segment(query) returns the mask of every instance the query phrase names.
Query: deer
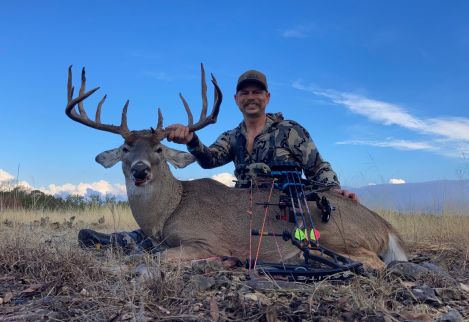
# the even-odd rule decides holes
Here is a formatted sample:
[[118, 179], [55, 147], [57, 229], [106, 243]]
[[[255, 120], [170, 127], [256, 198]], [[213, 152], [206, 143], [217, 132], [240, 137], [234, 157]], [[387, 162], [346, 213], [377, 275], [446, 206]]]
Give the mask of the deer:
[[[260, 236], [251, 237], [251, 227], [261, 227], [262, 215], [266, 207], [252, 201], [265, 201], [269, 191], [262, 189], [231, 188], [212, 179], [206, 178], [187, 181], [178, 180], [171, 171], [169, 165], [182, 169], [196, 160], [192, 154], [167, 147], [162, 142], [168, 135], [168, 129], [163, 128], [163, 116], [159, 108], [156, 128], [140, 130], [129, 130], [127, 123], [128, 99], [123, 107], [120, 126], [101, 123], [101, 111], [106, 95], [98, 102], [94, 120], [89, 118], [84, 107], [84, 100], [97, 91], [99, 87], [86, 91], [85, 68], [81, 74], [81, 85], [78, 96], [74, 97], [74, 88], [72, 84], [72, 65], [68, 70], [66, 115], [74, 121], [94, 129], [121, 135], [124, 141], [121, 146], [98, 154], [94, 160], [107, 169], [121, 161], [127, 192], [128, 202], [135, 221], [146, 235], [167, 245], [163, 255], [166, 260], [188, 261], [201, 258], [229, 256], [244, 260], [249, 258], [251, 245], [259, 242]], [[319, 194], [326, 197], [336, 208], [329, 223], [321, 222], [321, 213], [312, 201], [309, 206], [317, 228], [321, 234], [320, 243], [327, 248], [361, 263], [367, 268], [381, 270], [393, 260], [407, 261], [406, 249], [402, 239], [394, 227], [376, 213], [359, 203], [332, 191], [324, 191]], [[211, 80], [214, 87], [214, 102], [211, 113], [207, 116], [207, 88], [204, 68], [201, 64], [202, 92], [202, 108], [199, 120], [195, 123], [189, 106], [183, 96], [179, 94], [188, 116], [189, 131], [194, 132], [216, 122], [222, 100], [222, 93], [212, 73]], [[279, 261], [279, 251], [284, 259], [294, 259], [301, 251], [290, 243], [264, 238], [259, 249], [259, 258], [263, 260]], [[279, 207], [269, 207], [270, 228], [274, 231], [294, 230], [293, 223], [276, 219], [280, 212]], [[273, 190], [270, 201], [274, 203], [279, 200], [281, 192]], [[252, 215], [248, 214], [250, 203]]]

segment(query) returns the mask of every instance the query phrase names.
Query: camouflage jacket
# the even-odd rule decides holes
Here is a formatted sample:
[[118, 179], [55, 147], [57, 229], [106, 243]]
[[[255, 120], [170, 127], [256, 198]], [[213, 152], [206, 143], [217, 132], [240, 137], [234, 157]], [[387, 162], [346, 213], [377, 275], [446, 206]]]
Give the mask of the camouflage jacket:
[[218, 167], [233, 161], [235, 165], [235, 175], [238, 181], [237, 186], [242, 186], [249, 182], [249, 176], [245, 166], [254, 163], [264, 163], [268, 164], [274, 161], [292, 161], [300, 164], [306, 177], [310, 181], [318, 182], [322, 184], [340, 186], [336, 173], [332, 169], [329, 163], [323, 160], [309, 134], [303, 127], [294, 121], [284, 120], [281, 113], [272, 114], [268, 113], [266, 123], [263, 130], [254, 140], [252, 154], [247, 151], [246, 127], [243, 121], [238, 127], [223, 133], [219, 137], [210, 147], [206, 147], [196, 136], [187, 144], [188, 149], [196, 158], [201, 167], [206, 168]]

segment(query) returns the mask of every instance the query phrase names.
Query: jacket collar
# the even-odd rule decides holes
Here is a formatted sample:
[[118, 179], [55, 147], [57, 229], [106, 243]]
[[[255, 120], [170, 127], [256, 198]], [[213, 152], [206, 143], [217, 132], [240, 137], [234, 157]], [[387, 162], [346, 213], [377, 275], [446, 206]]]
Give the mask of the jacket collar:
[[[262, 131], [261, 134], [266, 133], [267, 133], [273, 130], [273, 126], [280, 122], [284, 120], [284, 118], [281, 112], [277, 112], [275, 113], [266, 113], [266, 122]], [[242, 134], [246, 136], [246, 126], [244, 121], [242, 121], [238, 126], [238, 128], [241, 132]]]

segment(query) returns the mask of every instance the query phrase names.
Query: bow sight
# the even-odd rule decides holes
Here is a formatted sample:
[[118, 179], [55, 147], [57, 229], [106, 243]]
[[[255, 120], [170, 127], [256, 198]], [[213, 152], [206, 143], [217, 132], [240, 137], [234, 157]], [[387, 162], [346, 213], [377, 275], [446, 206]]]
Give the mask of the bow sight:
[[308, 201], [312, 201], [321, 212], [321, 220], [326, 223], [330, 220], [334, 208], [325, 196], [320, 196], [320, 192], [332, 188], [321, 183], [307, 181], [301, 178], [302, 170], [298, 163], [290, 162], [276, 162], [268, 165], [256, 163], [248, 166], [249, 174], [259, 183], [270, 181], [274, 188], [279, 190], [283, 193], [280, 197], [278, 203], [262, 202], [257, 202], [258, 206], [262, 204], [267, 211], [270, 206], [278, 206], [282, 212], [276, 219], [286, 220], [295, 224], [294, 232], [285, 231], [281, 232], [271, 232], [255, 229], [251, 229], [251, 236], [259, 236], [259, 247], [263, 236], [270, 237], [281, 237], [285, 242], [289, 241], [302, 252], [303, 262], [299, 264], [274, 263], [258, 262], [256, 258], [247, 262], [247, 267], [255, 270], [259, 273], [268, 275], [274, 278], [286, 278], [291, 281], [319, 281], [324, 279], [339, 280], [344, 280], [356, 273], [363, 273], [363, 265], [320, 245], [320, 232], [315, 228]]

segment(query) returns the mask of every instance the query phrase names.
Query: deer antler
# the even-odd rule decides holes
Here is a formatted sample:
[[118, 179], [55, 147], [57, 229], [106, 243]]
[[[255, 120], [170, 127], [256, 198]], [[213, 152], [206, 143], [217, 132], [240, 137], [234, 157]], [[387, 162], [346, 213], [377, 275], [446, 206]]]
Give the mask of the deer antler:
[[[98, 104], [96, 112], [95, 121], [93, 121], [88, 117], [83, 105], [83, 101], [99, 89], [99, 86], [85, 93], [86, 80], [85, 73], [85, 68], [82, 69], [81, 80], [81, 85], [78, 98], [73, 98], [74, 87], [72, 85], [72, 65], [70, 65], [68, 71], [68, 78], [67, 89], [68, 103], [65, 112], [72, 120], [93, 128], [122, 135], [124, 137], [130, 132], [127, 125], [127, 112], [129, 101], [127, 100], [123, 108], [121, 122], [120, 126], [116, 126], [111, 124], [102, 124], [100, 119], [101, 113], [101, 108], [106, 98], [106, 94]], [[78, 103], [78, 111], [74, 108]]]
[[211, 80], [214, 86], [214, 103], [213, 108], [211, 113], [207, 118], [207, 88], [204, 69], [203, 64], [201, 64], [202, 84], [202, 107], [201, 114], [199, 120], [196, 124], [193, 124], [193, 117], [189, 106], [187, 102], [181, 94], [179, 94], [188, 115], [188, 126], [190, 132], [194, 132], [201, 129], [210, 124], [214, 124], [217, 119], [222, 101], [222, 93], [215, 78], [213, 74], [211, 74], [212, 79]]

